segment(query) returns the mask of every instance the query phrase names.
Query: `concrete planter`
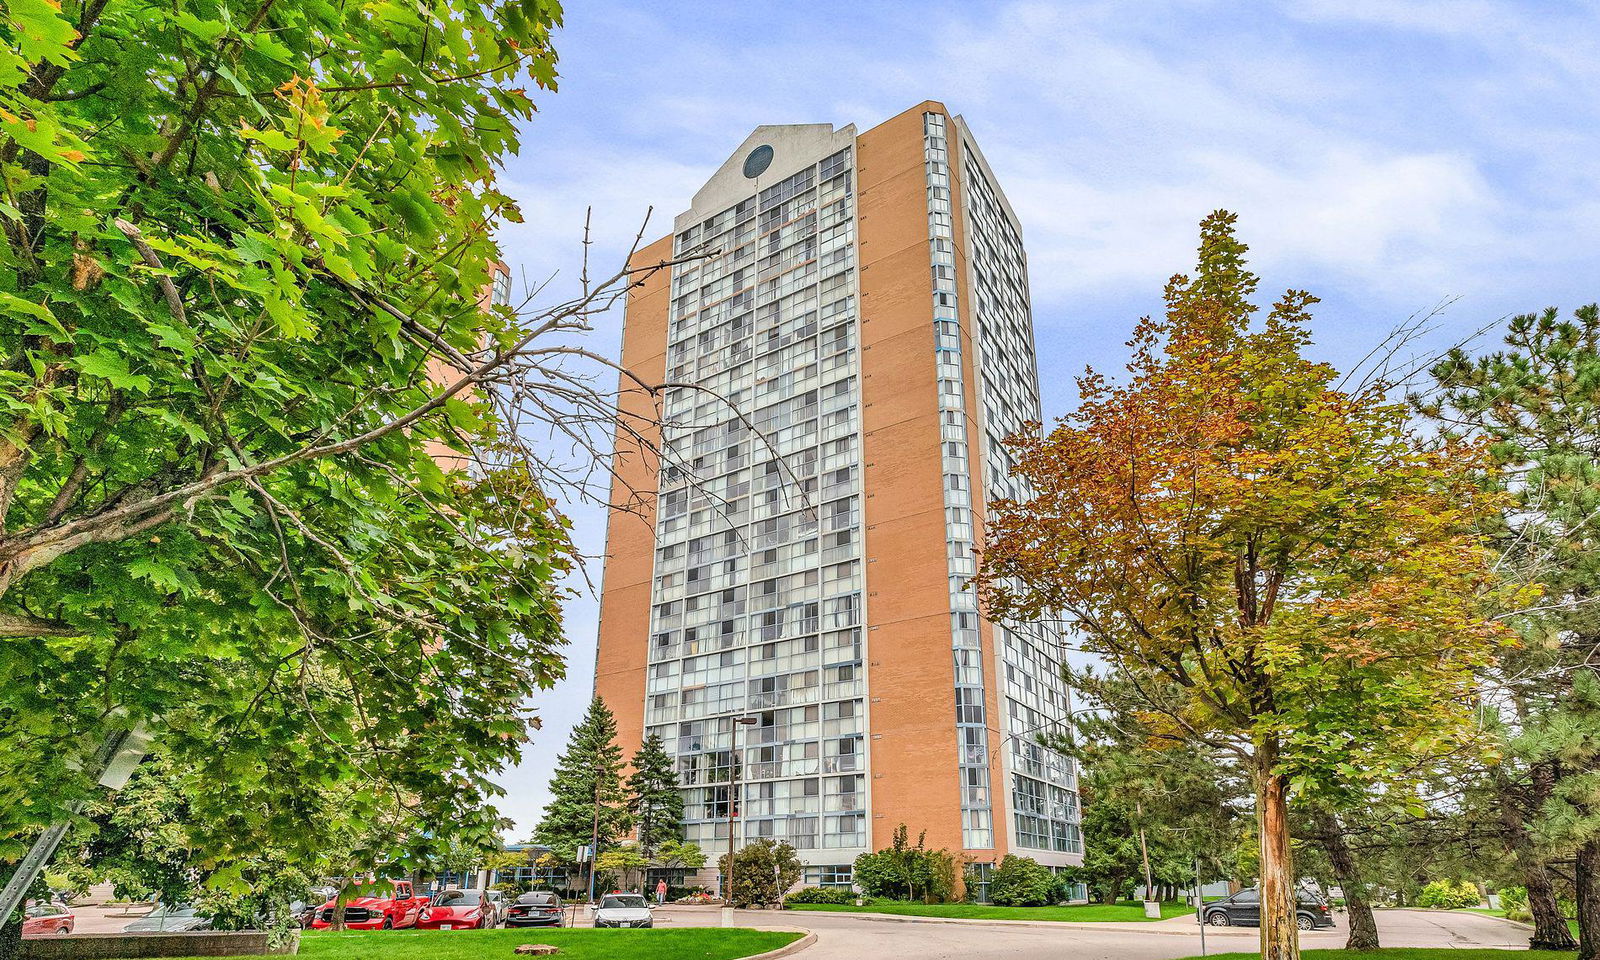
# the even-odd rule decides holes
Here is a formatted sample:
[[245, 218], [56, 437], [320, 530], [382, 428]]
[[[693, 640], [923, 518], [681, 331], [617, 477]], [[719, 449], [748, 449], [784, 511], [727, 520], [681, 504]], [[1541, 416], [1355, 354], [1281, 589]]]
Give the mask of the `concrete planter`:
[[217, 956], [288, 955], [298, 953], [299, 931], [291, 931], [287, 941], [275, 947], [271, 945], [271, 934], [261, 931], [201, 931], [197, 932], [172, 932], [85, 934], [23, 939], [19, 956], [25, 960], [103, 960], [107, 958], [139, 958]]

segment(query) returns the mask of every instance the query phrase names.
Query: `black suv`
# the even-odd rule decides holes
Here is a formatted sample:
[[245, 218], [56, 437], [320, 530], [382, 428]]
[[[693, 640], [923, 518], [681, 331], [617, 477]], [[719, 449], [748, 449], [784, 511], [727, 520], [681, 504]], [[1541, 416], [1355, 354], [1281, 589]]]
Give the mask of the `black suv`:
[[[1259, 891], [1255, 888], [1246, 888], [1222, 900], [1205, 903], [1202, 914], [1205, 923], [1214, 926], [1259, 926], [1261, 916]], [[1318, 928], [1335, 926], [1332, 912], [1327, 904], [1311, 892], [1302, 889], [1297, 892], [1296, 915], [1297, 926], [1302, 930], [1313, 930]]]

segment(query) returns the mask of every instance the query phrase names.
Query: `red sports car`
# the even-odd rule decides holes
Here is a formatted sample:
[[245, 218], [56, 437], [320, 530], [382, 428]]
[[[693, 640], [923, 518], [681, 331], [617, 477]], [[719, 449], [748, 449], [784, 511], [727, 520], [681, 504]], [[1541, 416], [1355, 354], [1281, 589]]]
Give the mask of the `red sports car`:
[[446, 889], [434, 895], [429, 905], [423, 908], [416, 925], [420, 929], [481, 929], [493, 926], [492, 907], [486, 903], [481, 890]]
[[[413, 884], [408, 880], [396, 880], [379, 884], [358, 885], [347, 900], [343, 914], [344, 925], [348, 929], [355, 930], [404, 928], [414, 926], [421, 910], [427, 906], [427, 897], [414, 896]], [[312, 927], [320, 930], [331, 926], [336, 899], [324, 903], [317, 911]]]
[[29, 905], [25, 910], [25, 918], [22, 930], [22, 936], [66, 935], [73, 931], [75, 924], [75, 917], [64, 905], [57, 903]]

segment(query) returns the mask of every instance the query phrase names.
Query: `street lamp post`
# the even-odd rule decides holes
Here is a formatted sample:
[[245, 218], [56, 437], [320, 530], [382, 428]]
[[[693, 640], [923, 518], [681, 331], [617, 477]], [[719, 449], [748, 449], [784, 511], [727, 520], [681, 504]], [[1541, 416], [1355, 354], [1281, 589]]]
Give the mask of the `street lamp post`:
[[599, 828], [601, 801], [601, 779], [604, 773], [604, 767], [597, 761], [595, 768], [595, 787], [592, 836], [589, 854], [588, 901], [591, 911], [595, 900], [595, 871], [598, 852]]
[[738, 813], [737, 795], [738, 797], [740, 764], [737, 741], [739, 726], [757, 724], [757, 717], [736, 715], [733, 719], [730, 748], [731, 778], [728, 798], [729, 812], [728, 865], [723, 878], [724, 905], [721, 911], [721, 922], [724, 927], [733, 927], [733, 879], [735, 870], [736, 836]]

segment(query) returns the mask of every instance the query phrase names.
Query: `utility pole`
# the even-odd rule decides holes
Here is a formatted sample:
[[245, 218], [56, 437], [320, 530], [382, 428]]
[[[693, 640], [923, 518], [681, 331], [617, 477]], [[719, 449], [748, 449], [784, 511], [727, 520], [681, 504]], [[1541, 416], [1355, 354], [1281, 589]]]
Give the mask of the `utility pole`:
[[1200, 869], [1200, 857], [1197, 852], [1194, 859], [1195, 877], [1195, 908], [1200, 930], [1200, 940], [1201, 956], [1205, 957], [1207, 953], [1205, 935], [1205, 929], [1206, 925], [1203, 907], [1202, 883]]
[[588, 900], [591, 906], [595, 903], [595, 874], [598, 851], [599, 827], [601, 803], [601, 779], [604, 771], [602, 765], [597, 761], [594, 769], [595, 781], [595, 788], [592, 837], [589, 854]]

